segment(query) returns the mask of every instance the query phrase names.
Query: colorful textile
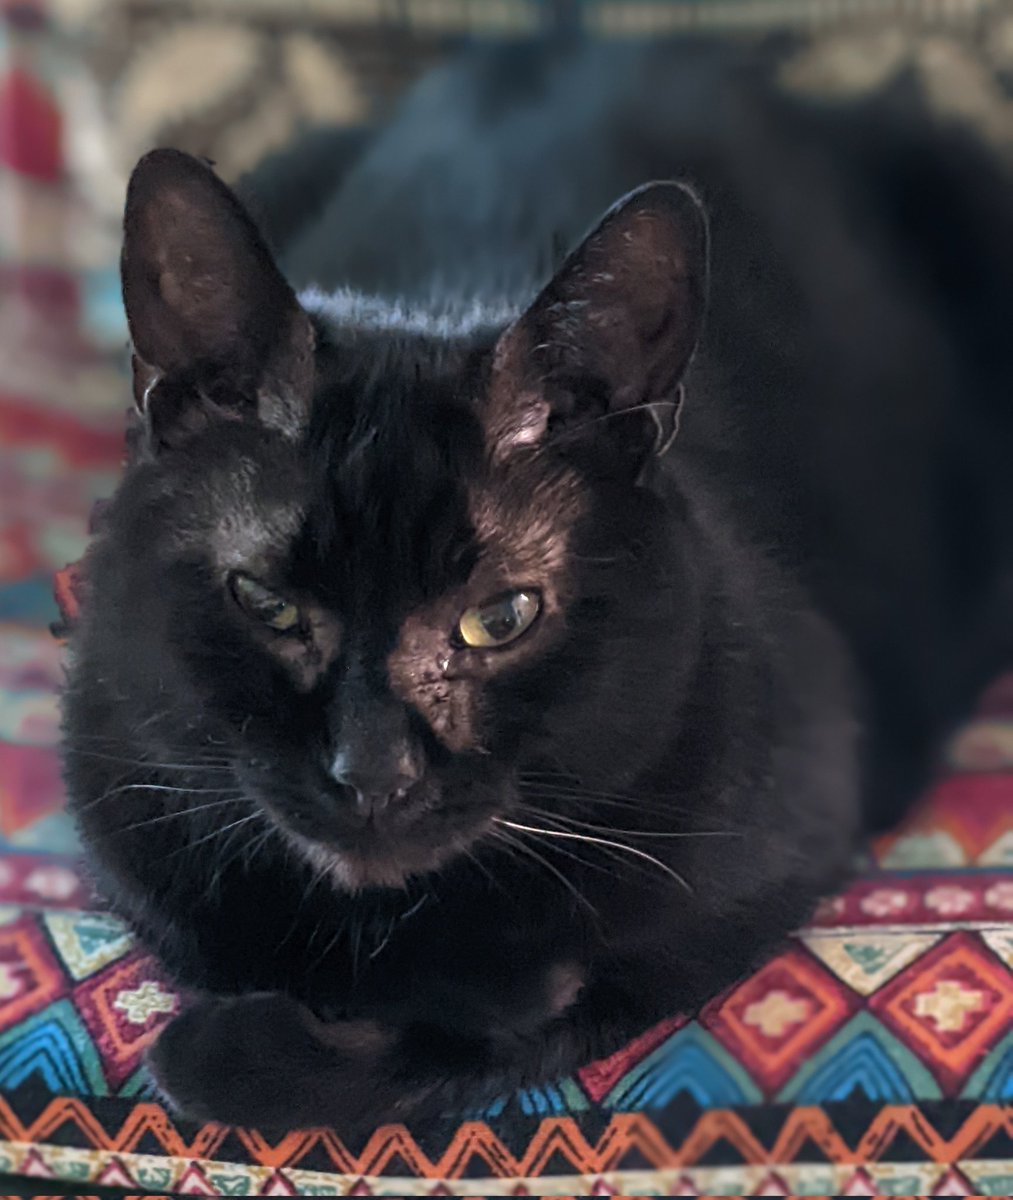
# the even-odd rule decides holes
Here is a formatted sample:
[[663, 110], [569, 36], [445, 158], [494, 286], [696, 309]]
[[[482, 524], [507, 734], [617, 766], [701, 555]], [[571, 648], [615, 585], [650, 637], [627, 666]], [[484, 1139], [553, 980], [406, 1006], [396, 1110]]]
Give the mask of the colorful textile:
[[[141, 1063], [142, 1053], [179, 1004], [174, 991], [115, 919], [81, 909], [86, 897], [72, 862], [9, 854], [0, 863], [0, 1169], [159, 1190], [225, 1194], [370, 1194], [522, 1194], [607, 1194], [605, 1188], [629, 1194], [1009, 1194], [1013, 1189], [1013, 827], [1010, 817], [1013, 757], [1000, 755], [1001, 767], [986, 774], [954, 772], [908, 831], [877, 844], [868, 873], [824, 908], [792, 948], [708, 1007], [696, 1022], [665, 1021], [615, 1056], [544, 1088], [527, 1090], [419, 1142], [400, 1126], [379, 1131], [364, 1145], [346, 1145], [338, 1132], [299, 1133], [272, 1144], [255, 1134], [173, 1121], [152, 1096]], [[997, 728], [1009, 733], [1013, 720], [994, 713], [972, 726], [955, 753]], [[4, 823], [20, 798], [5, 773]]]

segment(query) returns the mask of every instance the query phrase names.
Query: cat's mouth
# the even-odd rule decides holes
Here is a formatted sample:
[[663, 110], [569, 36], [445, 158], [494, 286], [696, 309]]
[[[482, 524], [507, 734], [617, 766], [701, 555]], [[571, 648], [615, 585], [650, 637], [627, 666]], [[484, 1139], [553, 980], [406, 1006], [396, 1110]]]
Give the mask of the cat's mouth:
[[466, 850], [469, 844], [483, 834], [482, 828], [473, 838], [463, 839], [460, 843], [434, 847], [420, 847], [407, 844], [385, 844], [378, 839], [375, 846], [335, 847], [319, 842], [314, 842], [296, 835], [292, 838], [310, 864], [322, 874], [326, 874], [339, 889], [353, 893], [373, 888], [392, 889], [405, 889], [410, 879], [435, 872]]
[[508, 790], [469, 786], [451, 791], [429, 782], [424, 788], [414, 789], [399, 803], [364, 818], [349, 809], [335, 809], [333, 803], [293, 802], [268, 795], [258, 796], [259, 804], [283, 835], [316, 871], [326, 876], [341, 890], [355, 892], [371, 888], [403, 889], [410, 879], [439, 871], [488, 834], [497, 814], [510, 804]]

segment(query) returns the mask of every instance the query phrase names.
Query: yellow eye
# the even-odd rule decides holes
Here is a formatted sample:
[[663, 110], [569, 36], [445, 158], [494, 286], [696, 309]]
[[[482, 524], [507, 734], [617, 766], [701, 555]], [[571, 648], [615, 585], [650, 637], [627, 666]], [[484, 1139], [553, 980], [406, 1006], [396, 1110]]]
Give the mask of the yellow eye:
[[238, 603], [252, 616], [277, 632], [290, 632], [299, 624], [300, 614], [297, 606], [274, 593], [250, 577], [242, 574], [235, 574], [231, 580], [232, 592]]
[[509, 592], [491, 599], [480, 605], [467, 609], [460, 618], [457, 631], [458, 635], [465, 645], [472, 648], [497, 648], [507, 645], [519, 637], [531, 626], [541, 609], [541, 598], [537, 591], [532, 589]]

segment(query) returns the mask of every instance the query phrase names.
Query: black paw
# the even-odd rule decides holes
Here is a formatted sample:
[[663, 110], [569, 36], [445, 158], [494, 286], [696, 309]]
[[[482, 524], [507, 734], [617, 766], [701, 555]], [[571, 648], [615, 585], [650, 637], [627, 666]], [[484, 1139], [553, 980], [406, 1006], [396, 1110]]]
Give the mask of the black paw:
[[179, 1015], [165, 1029], [147, 1057], [156, 1084], [169, 1104], [185, 1117], [278, 1131], [326, 1124], [349, 1136], [385, 1119], [385, 1107], [397, 1108], [396, 1096], [382, 1097], [382, 1062], [391, 1039], [373, 1023], [353, 1021], [324, 1026], [291, 999], [267, 994], [199, 1001]]

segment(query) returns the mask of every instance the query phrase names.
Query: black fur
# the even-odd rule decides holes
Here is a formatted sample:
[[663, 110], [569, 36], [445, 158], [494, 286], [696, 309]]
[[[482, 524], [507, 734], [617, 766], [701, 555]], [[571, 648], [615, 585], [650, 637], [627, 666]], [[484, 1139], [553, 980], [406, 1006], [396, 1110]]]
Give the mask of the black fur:
[[[666, 1013], [696, 1008], [771, 952], [845, 876], [861, 830], [892, 823], [931, 776], [941, 741], [1013, 650], [1013, 349], [1013, 200], [1008, 173], [970, 133], [932, 119], [911, 80], [867, 101], [836, 105], [789, 99], [771, 83], [776, 62], [701, 43], [682, 48], [515, 49], [479, 53], [423, 84], [400, 118], [365, 151], [315, 225], [277, 213], [272, 228], [302, 230], [282, 260], [292, 284], [325, 289], [296, 301], [240, 207], [203, 166], [167, 151], [141, 162], [128, 201], [123, 275], [142, 414], [138, 449], [87, 559], [88, 597], [64, 708], [70, 794], [103, 889], [178, 980], [206, 997], [163, 1033], [151, 1061], [164, 1092], [190, 1114], [274, 1127], [329, 1122], [350, 1136], [383, 1119], [423, 1122], [610, 1051]], [[505, 587], [540, 587], [543, 609], [527, 634], [505, 650], [467, 651], [452, 635], [461, 611]], [[243, 612], [231, 589], [238, 569], [300, 604], [298, 633], [275, 634]], [[358, 797], [336, 765], [354, 756], [370, 778], [408, 780]], [[664, 184], [635, 193], [580, 243], [597, 212], [644, 180], [677, 177], [698, 193]], [[704, 334], [687, 370], [710, 290]]]

